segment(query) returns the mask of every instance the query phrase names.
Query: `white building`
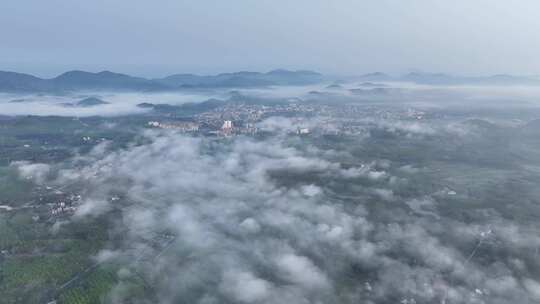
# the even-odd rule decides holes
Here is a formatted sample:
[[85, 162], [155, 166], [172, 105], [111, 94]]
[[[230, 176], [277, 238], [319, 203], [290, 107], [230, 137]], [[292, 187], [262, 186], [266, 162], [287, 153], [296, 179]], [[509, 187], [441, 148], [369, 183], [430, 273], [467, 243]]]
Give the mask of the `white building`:
[[233, 127], [233, 123], [231, 122], [233, 121], [227, 120], [223, 122], [222, 130], [231, 130]]
[[298, 128], [297, 130], [297, 134], [303, 135], [304, 134], [309, 134], [310, 132], [309, 128]]

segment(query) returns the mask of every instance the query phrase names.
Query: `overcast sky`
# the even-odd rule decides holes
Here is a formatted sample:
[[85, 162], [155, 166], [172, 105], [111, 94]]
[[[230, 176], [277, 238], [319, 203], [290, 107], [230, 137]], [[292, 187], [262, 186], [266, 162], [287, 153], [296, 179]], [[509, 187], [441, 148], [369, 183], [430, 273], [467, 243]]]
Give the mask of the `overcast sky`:
[[463, 74], [492, 74], [497, 73], [540, 74], [540, 0], [534, 0], [338, 0], [234, 0], [226, 1], [194, 0], [190, 1], [176, 0], [0, 0], [0, 69], [34, 73], [41, 76], [51, 76], [69, 69], [83, 69], [95, 71], [106, 69], [144, 76], [160, 76], [176, 72], [211, 73], [244, 70], [263, 71], [276, 68], [311, 69], [334, 74], [357, 74], [375, 71], [398, 73], [417, 70]]

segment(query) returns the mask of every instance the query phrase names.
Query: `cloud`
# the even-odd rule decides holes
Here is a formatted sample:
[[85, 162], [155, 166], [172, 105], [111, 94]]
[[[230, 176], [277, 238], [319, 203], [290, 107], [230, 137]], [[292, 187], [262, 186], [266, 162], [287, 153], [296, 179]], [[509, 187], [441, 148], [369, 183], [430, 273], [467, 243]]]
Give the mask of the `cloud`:
[[[121, 243], [111, 243], [97, 255], [98, 260], [118, 259], [147, 279], [155, 290], [160, 303], [188, 302], [193, 303], [385, 303], [406, 300], [422, 303], [487, 303], [523, 303], [536, 297], [537, 283], [526, 269], [532, 261], [526, 255], [519, 255], [518, 261], [502, 258], [494, 260], [469, 258], [481, 241], [477, 255], [483, 250], [493, 250], [494, 256], [504, 250], [518, 256], [521, 252], [532, 252], [539, 243], [535, 232], [493, 214], [489, 219], [494, 232], [486, 236], [488, 225], [467, 223], [445, 215], [438, 201], [428, 196], [403, 198], [403, 193], [391, 173], [404, 171], [411, 177], [423, 173], [400, 164], [382, 160], [363, 160], [346, 166], [332, 153], [310, 144], [297, 144], [279, 136], [262, 140], [238, 137], [230, 140], [188, 137], [173, 133], [145, 132], [146, 143], [118, 150], [102, 146], [61, 166], [56, 183], [76, 182], [85, 186], [85, 195], [74, 219], [109, 216], [113, 209], [118, 231], [123, 231]], [[120, 303], [126, 296], [124, 282], [119, 282], [109, 297]], [[110, 199], [114, 194], [122, 198], [116, 200]]]
[[284, 279], [290, 282], [298, 284], [309, 290], [322, 290], [330, 288], [330, 283], [324, 274], [307, 258], [302, 256], [298, 256], [294, 254], [286, 254], [278, 257], [276, 260], [278, 271]]
[[77, 218], [83, 218], [89, 216], [98, 216], [110, 210], [111, 208], [110, 204], [106, 200], [92, 199], [88, 199], [83, 201], [77, 209], [74, 215]]
[[261, 228], [259, 223], [255, 220], [252, 218], [247, 218], [241, 222], [240, 225], [240, 226], [248, 232], [255, 233], [259, 232]]
[[272, 285], [268, 282], [262, 279], [256, 277], [252, 274], [248, 272], [229, 271], [224, 273], [222, 281], [219, 287], [221, 292], [231, 297], [235, 301], [246, 303], [253, 303], [260, 302], [268, 298], [272, 293]]
[[523, 284], [525, 288], [529, 293], [533, 299], [538, 300], [540, 300], [540, 283], [534, 280], [527, 278], [523, 280]]
[[95, 261], [99, 263], [110, 261], [121, 256], [121, 252], [105, 249], [103, 250], [101, 250], [94, 258]]
[[[109, 103], [90, 107], [74, 107], [64, 106], [67, 104], [75, 103], [89, 96], [96, 96], [94, 92], [80, 92], [71, 94], [55, 95], [31, 94], [14, 94], [0, 93], [0, 105], [2, 115], [66, 116], [71, 117], [104, 116], [116, 116], [132, 114], [140, 114], [149, 111], [136, 106], [137, 104], [145, 102], [156, 103], [165, 103], [176, 105], [192, 102], [200, 102], [223, 95], [220, 91], [211, 94], [201, 93], [186, 93], [182, 92], [164, 93], [159, 93], [103, 92], [99, 93], [99, 98]], [[14, 100], [23, 100], [18, 102], [11, 102]]]
[[304, 195], [311, 197], [321, 194], [322, 192], [321, 188], [318, 187], [312, 184], [311, 185], [307, 185], [302, 187], [301, 190], [302, 191]]
[[34, 181], [39, 184], [43, 183], [46, 179], [50, 171], [50, 165], [46, 164], [36, 163], [31, 163], [27, 161], [16, 161], [9, 164], [16, 168], [20, 176], [26, 179], [30, 179]]
[[405, 202], [405, 203], [408, 207], [412, 209], [413, 212], [420, 215], [432, 216], [437, 219], [439, 219], [440, 218], [438, 214], [430, 210], [433, 209], [435, 205], [435, 201], [432, 199], [428, 197], [425, 198], [419, 199], [413, 199]]

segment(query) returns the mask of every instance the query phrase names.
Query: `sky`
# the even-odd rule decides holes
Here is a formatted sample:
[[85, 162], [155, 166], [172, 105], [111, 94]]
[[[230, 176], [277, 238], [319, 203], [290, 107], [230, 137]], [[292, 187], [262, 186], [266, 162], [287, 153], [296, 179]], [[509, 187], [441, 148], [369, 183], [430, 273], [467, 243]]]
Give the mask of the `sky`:
[[70, 69], [82, 69], [92, 71], [111, 70], [149, 77], [159, 77], [174, 73], [191, 72], [205, 74], [243, 70], [264, 71], [279, 68], [316, 70], [328, 74], [342, 74], [353, 75], [376, 71], [403, 73], [414, 70], [470, 75], [479, 75], [505, 73], [528, 75], [540, 75], [540, 40], [538, 34], [540, 27], [540, 1], [536, 0], [407, 0], [345, 0], [335, 1], [313, 0], [245, 0], [223, 1], [197, 0], [160, 0], [156, 1], [138, 0], [1, 0], [0, 5], [0, 69], [31, 73], [44, 77], [50, 77]]

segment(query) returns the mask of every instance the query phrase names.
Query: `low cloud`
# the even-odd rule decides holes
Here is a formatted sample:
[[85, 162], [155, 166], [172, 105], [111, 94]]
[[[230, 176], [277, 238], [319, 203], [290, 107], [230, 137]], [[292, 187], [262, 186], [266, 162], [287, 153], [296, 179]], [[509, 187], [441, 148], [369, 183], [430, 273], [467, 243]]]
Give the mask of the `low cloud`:
[[[192, 102], [200, 102], [223, 95], [219, 92], [207, 94], [203, 93], [198, 94], [192, 93], [179, 92], [169, 93], [156, 93], [102, 92], [96, 95], [96, 92], [77, 92], [79, 93], [57, 95], [29, 94], [12, 94], [0, 93], [0, 111], [2, 115], [10, 115], [14, 116], [21, 115], [52, 116], [84, 117], [91, 116], [117, 116], [133, 114], [139, 114], [147, 112], [149, 110], [137, 107], [137, 104], [145, 102], [156, 103], [165, 103], [176, 105]], [[74, 107], [65, 105], [75, 103], [89, 96], [96, 96], [109, 103], [88, 107]]]
[[27, 161], [17, 161], [11, 163], [11, 166], [16, 168], [20, 176], [26, 179], [32, 180], [37, 183], [40, 184], [44, 182], [50, 172], [50, 165], [46, 164], [35, 163], [31, 163]]
[[[538, 282], [526, 271], [532, 259], [526, 256], [515, 259], [476, 260], [474, 256], [483, 250], [510, 252], [532, 252], [540, 244], [534, 230], [527, 230], [494, 214], [490, 222], [497, 223], [488, 234], [489, 227], [462, 222], [444, 214], [434, 198], [423, 196], [403, 200], [394, 172], [405, 172], [409, 177], [420, 173], [413, 167], [382, 160], [345, 165], [333, 159], [333, 154], [314, 146], [292, 145], [280, 137], [258, 140], [239, 137], [231, 140], [186, 137], [172, 133], [150, 133], [144, 134], [149, 143], [121, 150], [111, 151], [101, 146], [91, 153], [73, 160], [73, 167], [65, 166], [57, 172], [56, 183], [77, 182], [86, 186], [85, 197], [73, 220], [89, 217], [107, 217], [115, 209], [119, 231], [126, 231], [120, 244], [112, 243], [95, 257], [100, 261], [113, 259], [123, 260], [126, 268], [134, 269], [150, 282], [160, 303], [390, 303], [407, 301], [411, 303], [527, 303], [538, 298]], [[121, 281], [108, 296], [118, 303], [126, 299], [125, 287]], [[117, 193], [122, 199], [111, 200]]]

